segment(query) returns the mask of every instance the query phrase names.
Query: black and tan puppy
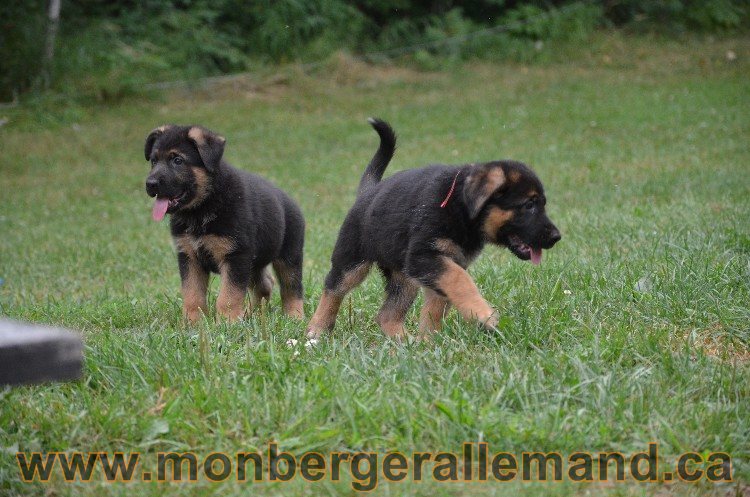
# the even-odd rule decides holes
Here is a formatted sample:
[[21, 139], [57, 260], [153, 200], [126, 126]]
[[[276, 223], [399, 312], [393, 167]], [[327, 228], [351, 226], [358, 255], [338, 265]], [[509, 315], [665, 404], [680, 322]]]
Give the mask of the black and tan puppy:
[[178, 262], [181, 277], [184, 315], [192, 323], [207, 312], [206, 297], [209, 272], [221, 274], [221, 284], [216, 306], [219, 314], [231, 321], [241, 318], [245, 311], [244, 302], [248, 289], [252, 290], [253, 303], [258, 304], [262, 298], [269, 299], [274, 284], [267, 267], [272, 265], [279, 282], [284, 312], [292, 317], [303, 318], [302, 262], [305, 224], [302, 213], [297, 205], [289, 196], [266, 180], [256, 175], [236, 169], [222, 159], [225, 146], [224, 138], [200, 126], [165, 125], [153, 130], [145, 140], [145, 159], [151, 162], [151, 171], [146, 182], [146, 193], [155, 199], [152, 215], [157, 222], [171, 213], [171, 232], [178, 254]]
[[423, 333], [439, 329], [442, 318], [449, 304], [454, 305], [463, 317], [475, 319], [489, 328], [494, 328], [498, 320], [497, 314], [482, 296], [466, 269], [487, 242], [507, 246], [518, 258], [540, 263], [543, 249], [550, 249], [562, 236], [544, 212], [546, 200], [542, 184], [530, 168], [520, 162], [501, 161], [461, 166], [432, 166], [400, 172], [381, 182], [382, 176], [395, 150], [396, 135], [387, 123], [372, 118], [370, 122], [381, 138], [380, 145], [360, 181], [357, 198], [342, 225], [332, 257], [332, 267], [325, 280], [325, 288], [319, 305], [307, 328], [308, 337], [314, 337], [333, 327], [343, 297], [364, 279], [373, 263], [378, 266], [386, 280], [386, 297], [377, 317], [380, 327], [389, 336], [401, 336], [404, 332], [404, 319], [420, 288], [424, 288], [425, 301], [420, 318], [420, 329]]

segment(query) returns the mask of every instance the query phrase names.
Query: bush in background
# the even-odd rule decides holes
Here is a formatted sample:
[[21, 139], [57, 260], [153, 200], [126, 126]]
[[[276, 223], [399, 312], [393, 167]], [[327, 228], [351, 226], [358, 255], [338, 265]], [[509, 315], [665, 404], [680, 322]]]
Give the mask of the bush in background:
[[[428, 67], [436, 58], [499, 57], [528, 58], [536, 42], [551, 40], [584, 40], [599, 26], [624, 26], [632, 29], [676, 33], [692, 30], [717, 32], [740, 29], [748, 23], [748, 0], [609, 0], [602, 2], [575, 0], [530, 1], [494, 0], [352, 0], [176, 0], [156, 1], [62, 0], [62, 12], [53, 71], [53, 90], [67, 94], [86, 95], [102, 100], [115, 99], [134, 91], [147, 82], [183, 79], [248, 70], [255, 64], [320, 59], [339, 49], [384, 58], [411, 52], [416, 61]], [[41, 88], [40, 76], [46, 21], [46, 1], [26, 0], [21, 2], [3, 2], [0, 9], [0, 100], [8, 101], [17, 93]]]
[[678, 32], [692, 30], [714, 32], [737, 29], [741, 27], [747, 20], [749, 0], [620, 0], [607, 2], [611, 6], [606, 10], [607, 18], [618, 25], [628, 25], [635, 29], [646, 31]]
[[24, 2], [3, 2], [0, 6], [0, 101], [7, 101], [13, 99], [18, 92], [30, 89], [38, 82], [41, 72], [44, 38], [46, 23], [45, 10], [46, 2], [42, 0], [29, 0]]

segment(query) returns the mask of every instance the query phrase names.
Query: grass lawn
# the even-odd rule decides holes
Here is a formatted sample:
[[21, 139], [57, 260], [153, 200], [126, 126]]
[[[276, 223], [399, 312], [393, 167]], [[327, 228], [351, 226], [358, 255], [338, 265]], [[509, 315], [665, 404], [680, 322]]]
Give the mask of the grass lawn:
[[[640, 452], [653, 440], [668, 465], [682, 452], [727, 452], [732, 455], [735, 484], [418, 483], [381, 483], [377, 493], [427, 495], [584, 495], [734, 495], [750, 477], [750, 38], [661, 40], [600, 36], [586, 48], [530, 64], [470, 63], [431, 73], [396, 67], [369, 68], [342, 57], [310, 76], [291, 70], [265, 86], [244, 80], [108, 105], [51, 110], [53, 118], [26, 108], [4, 110], [11, 121], [0, 129], [0, 315], [80, 329], [85, 342], [85, 373], [79, 382], [0, 390], [0, 495], [145, 495], [354, 494], [349, 481], [306, 484], [300, 477], [287, 484], [64, 483], [58, 474], [47, 484], [20, 484], [15, 451], [141, 452], [144, 466], [153, 468], [156, 451], [231, 452], [263, 450], [271, 440], [290, 453], [349, 451], [460, 451], [462, 442], [487, 441], [491, 452]], [[451, 313], [433, 342], [393, 343], [374, 324], [384, 285], [374, 272], [346, 303], [334, 332], [309, 349], [302, 345], [303, 325], [281, 316], [277, 290], [270, 309], [234, 326], [213, 322], [191, 329], [182, 323], [178, 271], [166, 223], [153, 223], [143, 184], [149, 168], [142, 155], [143, 140], [152, 127], [167, 122], [203, 124], [227, 136], [227, 160], [272, 179], [300, 202], [308, 222], [305, 254], [306, 316], [315, 309], [340, 223], [353, 200], [361, 172], [378, 144], [365, 119], [373, 114], [389, 121], [399, 134], [400, 145], [389, 172], [436, 162], [455, 163], [511, 158], [530, 163], [546, 185], [549, 215], [563, 233], [563, 239], [536, 268], [500, 248], [488, 247], [470, 270], [483, 294], [503, 314], [496, 337]], [[415, 331], [419, 300], [406, 324]], [[216, 297], [217, 277], [212, 278], [210, 301]]]

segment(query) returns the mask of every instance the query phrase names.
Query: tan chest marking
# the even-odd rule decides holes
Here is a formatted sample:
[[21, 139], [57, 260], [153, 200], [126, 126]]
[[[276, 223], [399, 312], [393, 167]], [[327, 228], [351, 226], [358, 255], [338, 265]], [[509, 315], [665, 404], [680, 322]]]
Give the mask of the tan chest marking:
[[474, 256], [468, 256], [460, 246], [453, 241], [447, 238], [439, 238], [434, 241], [435, 248], [443, 254], [454, 261], [462, 267], [465, 268], [469, 266], [473, 260]]
[[445, 238], [439, 238], [434, 241], [434, 247], [444, 255], [452, 260], [465, 269], [470, 266], [479, 254], [479, 251], [471, 252], [467, 252], [459, 245], [452, 240]]
[[210, 255], [217, 265], [221, 265], [227, 255], [235, 249], [235, 242], [231, 238], [214, 235], [206, 235], [198, 237], [187, 235], [182, 235], [174, 238], [174, 243], [178, 251], [183, 253], [192, 259], [197, 259], [198, 252], [203, 251]]

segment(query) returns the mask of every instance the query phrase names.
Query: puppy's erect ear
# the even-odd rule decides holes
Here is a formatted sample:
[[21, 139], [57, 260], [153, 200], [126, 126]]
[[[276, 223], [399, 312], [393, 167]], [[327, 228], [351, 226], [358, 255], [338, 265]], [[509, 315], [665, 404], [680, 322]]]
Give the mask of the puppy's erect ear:
[[506, 180], [504, 172], [500, 165], [494, 164], [481, 164], [470, 167], [468, 175], [464, 183], [463, 190], [463, 198], [471, 219], [475, 219], [478, 215], [489, 198], [499, 189], [504, 185]]
[[146, 161], [150, 160], [150, 156], [153, 149], [154, 144], [157, 138], [163, 134], [171, 125], [163, 125], [157, 128], [156, 128], [150, 132], [146, 139], [145, 144], [144, 151]]
[[211, 173], [217, 169], [222, 158], [226, 141], [225, 138], [206, 129], [198, 126], [192, 126], [188, 133], [188, 137], [195, 145], [207, 171]]

